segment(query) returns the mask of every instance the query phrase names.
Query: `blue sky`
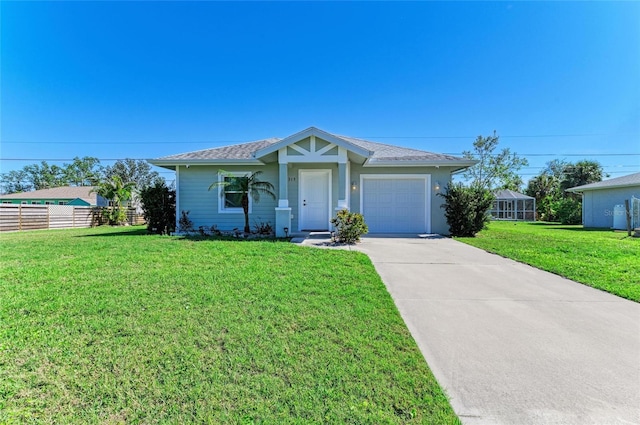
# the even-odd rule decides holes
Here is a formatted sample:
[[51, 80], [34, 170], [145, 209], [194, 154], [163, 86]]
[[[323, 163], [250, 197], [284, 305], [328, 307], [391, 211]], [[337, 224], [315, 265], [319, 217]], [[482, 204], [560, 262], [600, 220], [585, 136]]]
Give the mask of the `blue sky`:
[[598, 160], [613, 177], [640, 171], [640, 2], [604, 2], [494, 2], [348, 2], [264, 2], [1, 2], [0, 172], [6, 172], [46, 158], [52, 163], [78, 156], [96, 156], [106, 165], [119, 158], [148, 158], [276, 136], [284, 137], [313, 125], [334, 133], [437, 152], [457, 153], [470, 148], [476, 136], [498, 132], [501, 145], [529, 158], [530, 167], [521, 171], [526, 181], [551, 159], [579, 160], [585, 158]]

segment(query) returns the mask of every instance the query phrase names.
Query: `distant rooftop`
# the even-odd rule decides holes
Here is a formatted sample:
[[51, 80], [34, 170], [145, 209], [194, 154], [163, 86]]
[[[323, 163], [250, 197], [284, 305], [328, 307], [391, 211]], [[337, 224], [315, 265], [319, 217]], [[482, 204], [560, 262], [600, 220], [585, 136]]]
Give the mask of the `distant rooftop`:
[[495, 192], [494, 193], [496, 197], [496, 199], [534, 199], [534, 198], [524, 194], [510, 190], [506, 189], [502, 189], [504, 190], [499, 190]]
[[0, 196], [0, 199], [40, 199], [44, 200], [51, 199], [64, 199], [71, 200], [79, 198], [87, 202], [92, 205], [96, 205], [97, 197], [97, 193], [88, 193], [95, 187], [91, 186], [65, 186], [53, 188], [37, 190], [33, 191], [10, 194]]
[[580, 186], [575, 187], [567, 189], [567, 191], [574, 192], [578, 192], [611, 188], [625, 187], [632, 186], [640, 186], [640, 172], [628, 175], [605, 180], [598, 182]]

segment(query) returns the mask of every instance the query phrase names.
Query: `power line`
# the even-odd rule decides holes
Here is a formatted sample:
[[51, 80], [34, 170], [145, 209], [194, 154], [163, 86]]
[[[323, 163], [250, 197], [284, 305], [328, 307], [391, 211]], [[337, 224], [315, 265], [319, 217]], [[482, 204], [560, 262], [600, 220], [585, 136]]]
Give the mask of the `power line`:
[[[521, 157], [602, 157], [625, 156], [640, 156], [640, 152], [628, 152], [624, 153], [572, 153], [568, 154], [550, 153], [515, 153]], [[50, 161], [55, 162], [72, 161], [76, 158], [0, 158], [0, 161]], [[132, 158], [128, 157], [126, 158], [97, 158], [101, 161], [118, 161], [126, 159], [141, 160], [146, 161], [151, 158]], [[464, 155], [461, 153], [450, 153], [443, 153], [443, 155], [460, 156]], [[492, 154], [489, 156], [497, 156], [501, 154]]]
[[[77, 144], [108, 145], [119, 144], [123, 145], [140, 144], [197, 144], [244, 143], [255, 141], [256, 140], [233, 140], [223, 139], [221, 140], [198, 140], [186, 141], [184, 140], [174, 141], [89, 141], [85, 140], [81, 141], [76, 140], [62, 141], [29, 141], [7, 140], [0, 140], [0, 143], [13, 144]], [[599, 137], [640, 137], [640, 134], [630, 133], [624, 134], [590, 133], [592, 134], [585, 133], [583, 134], [551, 134], [517, 135], [498, 135], [502, 138], [576, 138]], [[454, 136], [432, 135], [394, 136], [349, 136], [351, 137], [365, 139], [476, 139], [477, 135], [469, 136], [471, 135], [464, 136], [460, 135]]]

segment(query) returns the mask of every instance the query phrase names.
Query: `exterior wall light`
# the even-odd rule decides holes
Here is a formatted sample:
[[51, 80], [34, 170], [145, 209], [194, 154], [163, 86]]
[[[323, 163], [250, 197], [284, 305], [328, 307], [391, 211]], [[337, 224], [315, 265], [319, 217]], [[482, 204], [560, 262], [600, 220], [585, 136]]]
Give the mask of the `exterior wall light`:
[[434, 187], [436, 191], [439, 191], [440, 189], [440, 182], [438, 181], [436, 181], [435, 186], [436, 187]]
[[351, 188], [353, 191], [357, 190], [357, 185], [355, 181], [352, 181], [351, 184]]

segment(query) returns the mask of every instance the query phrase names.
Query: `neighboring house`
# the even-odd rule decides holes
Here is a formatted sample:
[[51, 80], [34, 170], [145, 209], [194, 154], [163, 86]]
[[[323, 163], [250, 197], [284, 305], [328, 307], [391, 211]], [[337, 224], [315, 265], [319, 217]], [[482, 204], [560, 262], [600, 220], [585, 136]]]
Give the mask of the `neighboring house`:
[[510, 190], [499, 190], [494, 193], [496, 198], [493, 203], [490, 213], [493, 219], [500, 220], [529, 221], [535, 221], [536, 206], [535, 205], [535, 198], [526, 195], [521, 193]]
[[108, 201], [95, 193], [90, 193], [94, 187], [88, 186], [65, 186], [55, 188], [38, 190], [4, 195], [0, 196], [0, 203], [5, 204], [47, 205], [63, 205], [86, 206], [108, 206]]
[[[618, 223], [626, 223], [626, 218], [618, 217], [621, 215], [626, 215], [625, 211], [618, 206], [624, 205], [626, 200], [632, 203], [633, 198], [640, 198], [640, 172], [634, 174], [610, 179], [599, 182], [588, 184], [567, 189], [567, 191], [582, 194], [582, 219], [584, 227], [606, 228], [610, 228], [614, 227], [614, 220]], [[636, 221], [633, 226], [640, 226], [640, 224]], [[637, 210], [638, 201], [634, 201]]]
[[399, 147], [336, 135], [312, 127], [283, 139], [273, 138], [247, 143], [168, 156], [148, 161], [154, 165], [176, 171], [177, 218], [181, 211], [188, 211], [195, 227], [216, 225], [223, 230], [243, 227], [243, 210], [233, 203], [234, 193], [226, 193], [221, 186], [209, 191], [210, 185], [225, 178], [221, 170], [240, 176], [259, 170], [263, 172], [259, 179], [274, 184], [277, 200], [263, 196], [258, 204], [250, 203], [251, 226], [256, 222], [269, 222], [273, 224], [277, 235], [299, 231], [327, 230], [331, 228], [330, 219], [342, 208], [363, 213], [371, 233], [449, 233], [442, 207], [443, 198], [436, 196], [451, 181], [451, 173], [473, 165], [475, 161], [452, 156]]

